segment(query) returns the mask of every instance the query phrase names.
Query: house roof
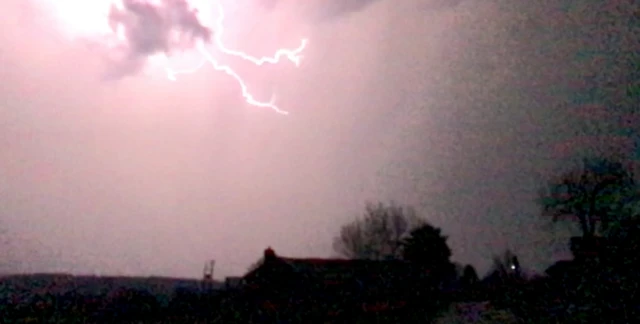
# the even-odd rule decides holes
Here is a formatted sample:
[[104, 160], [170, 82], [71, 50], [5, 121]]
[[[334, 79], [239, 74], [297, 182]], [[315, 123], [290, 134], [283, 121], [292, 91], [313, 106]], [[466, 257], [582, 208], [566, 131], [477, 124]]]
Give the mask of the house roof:
[[295, 270], [302, 271], [350, 271], [365, 270], [370, 271], [374, 269], [389, 268], [402, 268], [411, 266], [411, 264], [407, 262], [395, 260], [391, 261], [354, 260], [340, 259], [299, 258], [279, 258], [280, 260], [294, 268]]
[[548, 276], [555, 277], [559, 277], [564, 276], [578, 269], [577, 263], [573, 260], [561, 260], [548, 267], [545, 272]]
[[291, 268], [294, 272], [308, 276], [333, 277], [349, 277], [365, 275], [368, 276], [402, 274], [408, 274], [415, 271], [416, 267], [412, 264], [408, 262], [399, 260], [379, 261], [367, 260], [353, 260], [333, 258], [332, 259], [316, 258], [297, 258], [283, 257], [276, 255], [272, 248], [268, 248], [265, 252], [263, 265], [257, 269], [248, 273], [246, 276], [251, 276], [254, 272], [259, 270], [262, 266], [266, 266], [270, 264], [283, 264]]

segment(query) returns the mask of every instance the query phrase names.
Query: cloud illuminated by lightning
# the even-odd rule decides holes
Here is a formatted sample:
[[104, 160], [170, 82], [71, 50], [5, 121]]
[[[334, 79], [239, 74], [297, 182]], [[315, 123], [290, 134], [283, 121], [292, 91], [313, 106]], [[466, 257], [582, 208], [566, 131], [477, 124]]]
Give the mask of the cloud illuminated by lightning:
[[[269, 108], [278, 113], [288, 114], [276, 105], [273, 96], [270, 101], [259, 100], [252, 94], [243, 78], [232, 66], [223, 64], [216, 58], [215, 53], [239, 58], [258, 67], [267, 64], [277, 64], [285, 60], [293, 63], [296, 67], [300, 65], [303, 51], [308, 43], [308, 39], [302, 39], [298, 48], [279, 48], [273, 56], [258, 57], [240, 50], [228, 48], [223, 41], [225, 30], [225, 9], [220, 0], [49, 0], [54, 12], [70, 33], [75, 37], [90, 38], [122, 56], [122, 61], [139, 62], [161, 62], [168, 78], [173, 81], [177, 80], [177, 75], [195, 73], [209, 63], [216, 71], [225, 73], [236, 81], [247, 104], [257, 107]], [[176, 57], [174, 48], [186, 48], [196, 51], [199, 61], [193, 63], [191, 68], [177, 69], [171, 67], [171, 60]]]

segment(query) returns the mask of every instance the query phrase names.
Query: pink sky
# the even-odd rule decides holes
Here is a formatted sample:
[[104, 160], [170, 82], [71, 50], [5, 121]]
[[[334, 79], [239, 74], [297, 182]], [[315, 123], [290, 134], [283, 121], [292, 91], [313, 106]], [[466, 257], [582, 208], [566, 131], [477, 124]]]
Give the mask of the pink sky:
[[[563, 8], [559, 1], [513, 3], [505, 0], [464, 1], [457, 6], [426, 6], [428, 0], [376, 1], [358, 11], [321, 23], [309, 17], [323, 6], [320, 0], [303, 5], [285, 0], [271, 12], [256, 8], [234, 22], [233, 45], [264, 52], [281, 42], [295, 43], [303, 34], [311, 39], [302, 65], [296, 69], [287, 64], [262, 70], [241, 66], [257, 93], [268, 96], [275, 88], [281, 106], [292, 112], [286, 117], [242, 104], [235, 82], [208, 68], [172, 83], [159, 75], [137, 75], [113, 82], [100, 80], [107, 66], [91, 48], [65, 40], [22, 0], [8, 0], [0, 5], [6, 19], [0, 20], [0, 158], [0, 224], [9, 246], [1, 271], [60, 271], [77, 273], [200, 276], [205, 260], [216, 259], [216, 277], [242, 274], [267, 246], [286, 256], [332, 256], [331, 243], [340, 226], [362, 212], [366, 200], [394, 201], [412, 206], [449, 236], [455, 259], [487, 270], [491, 255], [509, 247], [519, 254], [523, 265], [542, 270], [567, 240], [564, 229], [549, 231], [537, 217], [538, 209], [532, 202], [541, 180], [563, 160], [567, 144], [594, 147], [578, 113], [572, 97], [586, 86], [582, 80], [618, 58], [575, 60], [576, 52], [596, 47], [606, 36], [588, 34], [591, 9]], [[612, 125], [608, 118], [594, 121], [606, 129]], [[575, 30], [582, 31], [584, 38], [575, 39]], [[565, 235], [554, 239], [551, 232]]]

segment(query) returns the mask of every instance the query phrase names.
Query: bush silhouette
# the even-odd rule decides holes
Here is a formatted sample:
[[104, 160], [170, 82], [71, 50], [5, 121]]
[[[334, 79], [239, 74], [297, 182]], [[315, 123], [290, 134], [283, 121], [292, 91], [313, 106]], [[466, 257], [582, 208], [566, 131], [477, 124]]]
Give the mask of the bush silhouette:
[[131, 288], [120, 288], [111, 293], [106, 299], [100, 314], [102, 320], [120, 321], [143, 320], [147, 320], [155, 318], [160, 314], [161, 307], [156, 297], [146, 290]]

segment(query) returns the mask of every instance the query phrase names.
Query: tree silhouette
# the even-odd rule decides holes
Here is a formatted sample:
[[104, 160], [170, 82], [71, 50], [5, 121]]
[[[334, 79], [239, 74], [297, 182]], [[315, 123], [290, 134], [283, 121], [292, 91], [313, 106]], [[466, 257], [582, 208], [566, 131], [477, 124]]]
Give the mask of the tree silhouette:
[[522, 273], [520, 265], [517, 257], [514, 253], [507, 249], [502, 255], [494, 256], [493, 261], [493, 267], [490, 276], [496, 276], [502, 280], [518, 279], [522, 278]]
[[456, 278], [455, 265], [450, 261], [451, 251], [447, 244], [447, 237], [442, 235], [440, 229], [429, 224], [425, 223], [411, 231], [408, 237], [402, 241], [402, 251], [403, 259], [418, 265], [429, 268], [432, 272], [433, 276], [443, 281], [452, 280]]
[[590, 238], [596, 236], [600, 223], [600, 230], [605, 231], [613, 224], [619, 221], [633, 211], [632, 207], [638, 202], [638, 196], [633, 171], [621, 162], [611, 158], [593, 158], [584, 160], [581, 167], [562, 174], [557, 178], [551, 181], [546, 191], [541, 193], [540, 202], [543, 208], [543, 214], [552, 216], [554, 221], [564, 216], [571, 216], [577, 218], [584, 238]]
[[477, 273], [475, 269], [472, 265], [468, 264], [464, 268], [462, 273], [461, 282], [463, 286], [468, 287], [476, 284], [479, 280], [478, 274]]
[[339, 236], [335, 238], [333, 246], [335, 251], [342, 256], [351, 259], [363, 259], [376, 260], [399, 259], [402, 257], [401, 251], [402, 245], [402, 241], [408, 234], [411, 230], [422, 222], [416, 217], [413, 209], [399, 206], [392, 203], [387, 205], [380, 203], [376, 205], [369, 203], [366, 205], [364, 217], [358, 218], [342, 227]]
[[640, 258], [637, 252], [640, 247], [640, 217], [633, 215], [633, 217], [628, 217], [617, 222], [612, 226], [607, 234], [609, 239], [607, 254], [621, 262], [625, 267], [629, 268], [631, 262], [636, 269], [640, 267]]
[[407, 238], [402, 242], [403, 248], [403, 259], [421, 264], [448, 263], [451, 256], [451, 251], [446, 242], [447, 238], [441, 234], [441, 230], [428, 224], [423, 224], [423, 225], [412, 230]]

